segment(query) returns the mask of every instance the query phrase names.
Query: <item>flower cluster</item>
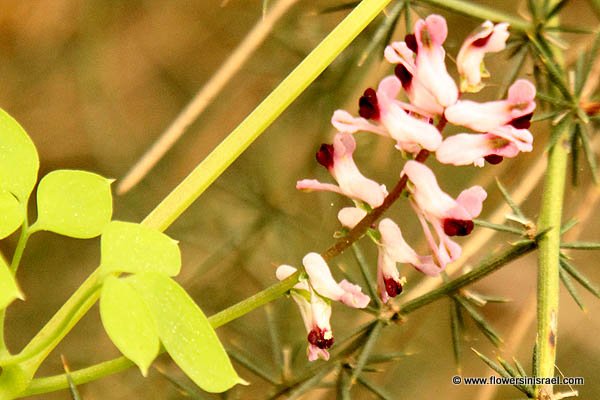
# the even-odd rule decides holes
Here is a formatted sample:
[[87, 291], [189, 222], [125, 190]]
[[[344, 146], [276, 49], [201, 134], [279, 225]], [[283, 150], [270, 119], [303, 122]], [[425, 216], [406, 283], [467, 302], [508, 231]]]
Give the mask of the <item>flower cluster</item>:
[[[446, 20], [437, 14], [416, 21], [413, 34], [407, 34], [403, 42], [395, 42], [385, 48], [385, 59], [394, 65], [394, 74], [383, 78], [376, 89], [367, 88], [358, 101], [358, 117], [343, 110], [334, 111], [332, 123], [337, 130], [332, 144], [322, 144], [316, 155], [317, 161], [329, 171], [338, 185], [307, 179], [298, 181], [296, 187], [308, 191], [332, 191], [350, 198], [355, 207], [344, 207], [337, 215], [344, 228], [353, 229], [372, 209], [382, 205], [388, 193], [385, 186], [363, 175], [353, 160], [353, 154], [356, 149], [355, 132], [370, 132], [393, 140], [397, 149], [408, 159], [400, 175], [408, 179], [407, 189], [409, 201], [421, 225], [430, 251], [430, 255], [419, 255], [405, 240], [397, 223], [388, 218], [381, 220], [370, 236], [375, 241], [379, 251], [377, 277], [378, 293], [384, 304], [402, 292], [406, 279], [400, 275], [397, 264], [409, 264], [426, 275], [437, 275], [461, 255], [461, 247], [451, 237], [468, 235], [474, 227], [473, 219], [479, 215], [487, 195], [483, 187], [475, 186], [462, 191], [455, 199], [441, 189], [432, 170], [414, 159], [419, 152], [432, 153], [443, 164], [484, 166], [485, 162], [496, 164], [521, 152], [531, 152], [533, 139], [528, 129], [535, 106], [535, 87], [527, 80], [516, 80], [509, 89], [507, 99], [482, 103], [463, 99], [463, 94], [477, 92], [484, 88], [483, 78], [489, 77], [483, 61], [485, 54], [504, 50], [508, 36], [508, 24], [485, 22], [465, 40], [456, 59], [460, 82], [458, 86], [446, 69], [444, 43], [447, 36]], [[356, 286], [344, 281], [338, 285], [333, 279], [324, 260], [313, 252], [303, 259], [309, 279], [298, 284], [291, 293], [300, 307], [309, 335], [309, 359], [328, 358], [326, 350], [333, 342], [329, 321], [330, 308], [326, 299], [337, 300], [354, 307], [365, 307], [369, 300]], [[444, 138], [440, 130], [449, 123], [473, 130]], [[296, 269], [282, 265], [278, 270], [278, 279], [288, 276]], [[402, 91], [405, 95], [405, 102], [399, 98]], [[319, 274], [314, 266], [319, 265]]]

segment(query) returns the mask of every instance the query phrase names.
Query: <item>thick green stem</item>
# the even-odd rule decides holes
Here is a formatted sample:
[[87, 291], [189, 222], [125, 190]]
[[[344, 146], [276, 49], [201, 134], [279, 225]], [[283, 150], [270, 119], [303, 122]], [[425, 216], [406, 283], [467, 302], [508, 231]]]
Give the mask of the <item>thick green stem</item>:
[[[568, 138], [568, 132], [564, 131], [557, 143], [549, 152], [548, 165], [545, 177], [541, 211], [538, 222], [538, 230], [547, 232], [539, 241], [538, 261], [539, 265], [537, 296], [538, 302], [537, 311], [536, 370], [539, 377], [554, 377], [557, 337], [557, 330], [559, 295], [559, 275], [560, 231], [569, 147]], [[552, 394], [552, 387], [548, 386], [535, 388], [539, 399], [544, 393]]]
[[534, 250], [537, 246], [536, 241], [524, 241], [495, 256], [490, 257], [482, 262], [479, 267], [459, 277], [444, 284], [438, 288], [401, 305], [398, 314], [408, 314], [416, 310], [464, 287], [484, 277], [517, 258]]

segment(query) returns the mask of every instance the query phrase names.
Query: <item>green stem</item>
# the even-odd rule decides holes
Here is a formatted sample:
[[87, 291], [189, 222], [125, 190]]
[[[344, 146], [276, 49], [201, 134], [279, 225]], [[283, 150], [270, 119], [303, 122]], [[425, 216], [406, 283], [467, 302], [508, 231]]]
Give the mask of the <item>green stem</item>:
[[444, 284], [438, 288], [401, 305], [398, 313], [403, 315], [408, 314], [447, 295], [484, 277], [517, 258], [534, 250], [537, 246], [536, 241], [524, 241], [495, 256], [493, 256], [482, 262], [479, 267], [455, 279]]
[[[267, 288], [244, 300], [208, 318], [213, 328], [217, 328], [271, 301], [276, 300], [292, 288], [298, 281], [300, 274], [296, 273], [282, 281]], [[79, 370], [70, 373], [74, 383], [78, 385], [97, 380], [103, 377], [120, 372], [134, 365], [131, 361], [124, 357], [120, 357], [107, 361]], [[22, 397], [61, 390], [69, 387], [66, 374], [36, 379], [31, 382], [26, 391], [18, 395]]]
[[[28, 223], [27, 208], [25, 204], [22, 209], [24, 217], [20, 234], [10, 267], [9, 268], [14, 277], [15, 276], [30, 234]], [[4, 357], [10, 355], [6, 344], [4, 331], [5, 325], [6, 310], [2, 309], [0, 312], [0, 357]]]
[[[536, 371], [540, 377], [554, 377], [557, 336], [557, 330], [559, 295], [559, 279], [560, 231], [568, 156], [568, 130], [564, 130], [556, 145], [549, 150], [549, 157], [545, 180], [540, 214], [538, 222], [538, 230], [547, 232], [539, 241], [538, 261], [539, 265], [537, 295], [538, 301], [537, 310]], [[552, 385], [544, 387], [536, 387], [536, 393], [540, 396], [543, 391], [552, 395]]]
[[437, 7], [458, 13], [472, 18], [473, 17], [479, 18], [483, 20], [491, 20], [497, 22], [508, 22], [512, 29], [523, 31], [530, 29], [530, 23], [522, 18], [473, 2], [467, 2], [460, 0], [419, 0], [419, 2], [425, 4]]
[[243, 122], [239, 125], [159, 204], [144, 220], [145, 224], [163, 231], [169, 227], [224, 171], [322, 72], [385, 7], [392, 0], [363, 0], [252, 112]]
[[21, 230], [19, 238], [17, 243], [10, 267], [12, 274], [16, 275], [21, 260], [27, 243], [30, 236], [32, 232], [29, 229], [27, 216], [25, 211], [25, 218]]
[[213, 327], [216, 328], [236, 319], [265, 304], [277, 299], [286, 293], [297, 283], [300, 276], [300, 272], [297, 272], [284, 280], [273, 285], [232, 306], [213, 315], [208, 319]]
[[[406, 315], [422, 307], [480, 279], [511, 261], [534, 250], [537, 246], [535, 241], [524, 241], [510, 248], [506, 251], [485, 261], [477, 268], [466, 274], [447, 283], [435, 290], [402, 305], [398, 313]], [[296, 283], [300, 274], [296, 273], [288, 278], [258, 293], [253, 296], [210, 317], [209, 320], [214, 328], [221, 326], [261, 305], [278, 298]], [[100, 363], [77, 371], [71, 372], [71, 376], [75, 384], [81, 384], [96, 380], [106, 376], [120, 372], [132, 366], [134, 364], [123, 356], [115, 359]], [[24, 396], [50, 392], [68, 388], [68, 382], [65, 374], [37, 379], [33, 380], [27, 390], [19, 396]]]

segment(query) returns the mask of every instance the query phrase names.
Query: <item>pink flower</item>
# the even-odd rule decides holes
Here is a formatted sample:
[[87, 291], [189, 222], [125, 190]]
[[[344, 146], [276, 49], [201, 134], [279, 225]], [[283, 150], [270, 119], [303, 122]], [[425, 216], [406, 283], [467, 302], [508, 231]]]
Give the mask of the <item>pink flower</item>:
[[379, 247], [377, 278], [379, 295], [383, 302], [387, 303], [390, 297], [395, 297], [402, 292], [406, 279], [400, 275], [395, 263], [407, 263], [412, 265], [419, 270], [429, 275], [437, 275], [441, 270], [435, 265], [431, 256], [419, 256], [406, 242], [403, 237], [400, 229], [396, 223], [388, 218], [386, 218], [380, 221], [378, 228], [381, 235], [381, 241]]
[[536, 106], [535, 101], [536, 90], [533, 84], [526, 80], [520, 79], [511, 85], [506, 100], [494, 101], [482, 103], [466, 100], [461, 100], [446, 109], [444, 114], [447, 120], [453, 124], [465, 126], [479, 132], [489, 132], [501, 126], [508, 125], [512, 125], [516, 128], [529, 128], [531, 116]]
[[513, 158], [520, 152], [531, 152], [533, 137], [527, 129], [518, 129], [510, 125], [506, 125], [495, 129], [489, 133], [483, 134], [470, 134], [462, 133], [446, 138], [436, 153], [436, 157], [441, 163], [457, 165], [466, 165], [473, 164], [480, 167], [484, 167], [484, 160], [491, 164], [496, 164], [502, 161], [504, 157]]
[[335, 111], [331, 122], [339, 131], [353, 133], [360, 131], [368, 131], [396, 140], [398, 149], [412, 153], [417, 153], [422, 147], [433, 152], [440, 145], [442, 138], [438, 130], [426, 120], [411, 115], [405, 110], [416, 111], [411, 105], [400, 102], [396, 98], [401, 88], [401, 83], [395, 76], [388, 76], [381, 81], [376, 92], [369, 87], [359, 101], [359, 117], [354, 117], [347, 112], [342, 110]]
[[[297, 283], [290, 292], [292, 297], [299, 307], [308, 334], [307, 339], [309, 343], [307, 350], [308, 360], [313, 361], [318, 358], [329, 359], [328, 349], [333, 345], [334, 340], [330, 324], [331, 310], [330, 300], [335, 300], [354, 308], [365, 308], [370, 301], [369, 297], [363, 293], [361, 287], [344, 280], [339, 283], [335, 281], [325, 260], [318, 253], [308, 253], [303, 259], [303, 264], [309, 277], [308, 281], [304, 280]], [[279, 280], [283, 280], [295, 273], [296, 269], [288, 265], [280, 265], [276, 271], [276, 275]]]
[[384, 185], [380, 185], [374, 181], [363, 176], [358, 169], [352, 157], [352, 155], [356, 147], [356, 143], [352, 135], [345, 133], [339, 133], [335, 135], [333, 145], [327, 144], [323, 144], [316, 155], [317, 161], [328, 169], [331, 174], [337, 181], [339, 186], [331, 184], [322, 183], [316, 180], [305, 179], [297, 182], [296, 188], [301, 190], [330, 191], [342, 194], [353, 199], [363, 201], [374, 208], [382, 204], [387, 192]]
[[389, 62], [398, 64], [395, 71], [396, 76], [400, 79], [413, 105], [432, 114], [441, 114], [444, 108], [454, 104], [458, 97], [458, 90], [454, 81], [447, 72], [445, 64], [445, 51], [442, 46], [447, 36], [447, 27], [445, 19], [438, 15], [430, 15], [425, 20], [421, 19], [416, 22], [414, 29], [414, 35], [410, 34], [405, 37], [405, 41], [393, 43], [385, 48], [385, 57]]
[[366, 211], [360, 208], [356, 207], [344, 207], [339, 211], [337, 216], [339, 221], [345, 227], [352, 229], [367, 215]]
[[[472, 219], [478, 216], [482, 209], [482, 204], [487, 195], [484, 189], [479, 186], [474, 186], [462, 192], [455, 200], [440, 189], [434, 174], [429, 168], [418, 162], [410, 160], [406, 163], [403, 170], [412, 184], [408, 187], [411, 195], [411, 204], [415, 210], [422, 226], [428, 242], [441, 269], [445, 268], [446, 264], [455, 260], [460, 256], [460, 246], [451, 240], [449, 236], [464, 236], [469, 234], [474, 226]], [[440, 243], [436, 244], [428, 224], [432, 225]]]
[[486, 53], [493, 52], [498, 52], [502, 50], [506, 47], [506, 41], [509, 36], [507, 23], [502, 23], [494, 25], [491, 21], [486, 21], [477, 29], [467, 37], [460, 50], [457, 57], [457, 65], [459, 73], [461, 77], [461, 92], [477, 92], [485, 86], [481, 83], [482, 77], [489, 77], [489, 73], [485, 68], [483, 60]]
[[303, 264], [308, 275], [310, 284], [318, 294], [332, 300], [339, 301], [348, 306], [355, 308], [365, 308], [371, 300], [366, 294], [362, 293], [360, 286], [353, 284], [344, 279], [338, 284], [334, 279], [326, 262], [321, 255], [311, 252], [306, 255], [303, 259]]
[[[328, 301], [317, 295], [309, 285], [307, 281], [300, 281], [290, 292], [291, 296], [298, 306], [307, 332], [308, 347], [307, 348], [307, 356], [310, 361], [314, 361], [320, 358], [328, 361], [330, 356], [327, 350], [333, 345], [334, 339], [330, 323], [331, 311], [331, 306]], [[295, 268], [288, 265], [280, 265], [276, 271], [276, 275], [279, 280], [283, 280], [296, 272]]]

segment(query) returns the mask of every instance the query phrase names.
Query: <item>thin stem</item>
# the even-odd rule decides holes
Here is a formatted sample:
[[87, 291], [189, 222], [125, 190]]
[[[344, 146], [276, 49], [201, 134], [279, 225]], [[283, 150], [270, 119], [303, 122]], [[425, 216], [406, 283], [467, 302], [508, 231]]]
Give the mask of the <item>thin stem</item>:
[[[27, 209], [26, 204], [22, 210], [24, 217], [19, 238], [13, 256], [10, 267], [9, 268], [14, 277], [16, 274], [30, 234], [28, 222]], [[0, 312], [0, 357], [4, 357], [10, 354], [9, 353], [5, 339], [5, 326], [6, 310], [2, 309]]]
[[224, 325], [240, 317], [261, 306], [279, 298], [289, 291], [298, 281], [300, 273], [296, 272], [288, 278], [269, 287], [234, 305], [211, 316], [209, 320], [214, 328]]
[[[537, 345], [536, 370], [541, 377], [553, 377], [556, 354], [558, 312], [559, 296], [559, 278], [560, 230], [566, 174], [568, 159], [568, 130], [564, 130], [557, 144], [549, 151], [549, 158], [544, 187], [538, 227], [540, 231], [549, 230], [539, 241], [538, 261], [539, 265], [538, 279], [537, 334]], [[539, 398], [542, 393], [552, 394], [552, 385], [535, 388]]]
[[26, 204], [23, 208], [23, 212], [24, 218], [21, 229], [19, 238], [15, 250], [10, 267], [12, 274], [16, 275], [21, 260], [27, 243], [30, 236], [32, 232], [29, 228], [27, 212], [27, 207]]
[[[114, 374], [124, 371], [134, 365], [131, 361], [124, 357], [120, 357], [107, 361], [82, 369], [71, 372], [70, 374], [73, 381], [76, 385], [80, 385], [86, 383]], [[68, 381], [65, 374], [61, 374], [54, 376], [36, 379], [32, 381], [26, 391], [20, 394], [19, 397], [25, 397], [33, 395], [47, 393], [65, 389], [69, 387]]]
[[[381, 205], [373, 210], [368, 214], [345, 236], [340, 239], [333, 245], [323, 252], [321, 254], [325, 260], [330, 260], [341, 253], [353, 243], [360, 239], [371, 226], [399, 197], [405, 188], [408, 181], [407, 175], [403, 175], [391, 192], [386, 197]], [[429, 151], [422, 149], [418, 154], [415, 160], [419, 162], [424, 162], [427, 158], [429, 154]]]
[[438, 288], [429, 292], [401, 305], [398, 314], [408, 314], [422, 307], [480, 279], [484, 277], [510, 262], [534, 250], [537, 246], [536, 241], [524, 241], [495, 256], [489, 258], [481, 263], [479, 267], [459, 277], [444, 284]]
[[490, 20], [498, 22], [508, 22], [512, 28], [521, 31], [527, 31], [530, 27], [530, 23], [522, 18], [473, 2], [466, 2], [459, 0], [419, 0], [420, 3], [426, 4], [459, 13], [466, 16], [479, 18], [483, 20]]

